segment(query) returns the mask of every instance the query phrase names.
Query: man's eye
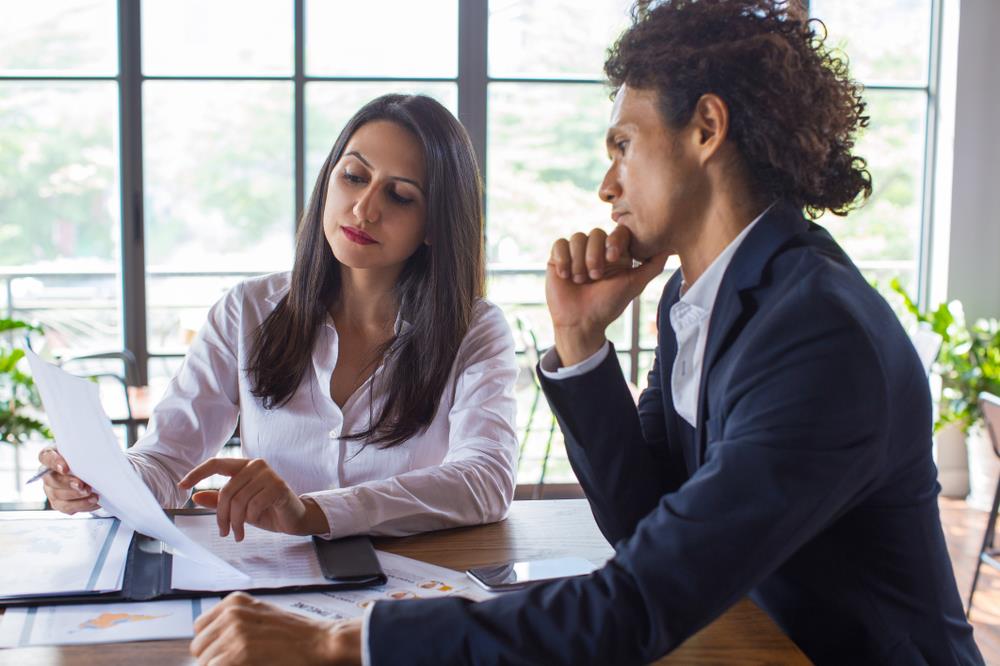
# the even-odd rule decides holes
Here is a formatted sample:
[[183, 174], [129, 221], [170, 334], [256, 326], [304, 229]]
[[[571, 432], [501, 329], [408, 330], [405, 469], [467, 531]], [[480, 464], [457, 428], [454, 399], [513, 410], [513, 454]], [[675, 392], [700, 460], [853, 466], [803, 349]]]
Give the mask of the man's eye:
[[624, 153], [629, 142], [628, 140], [617, 141], [616, 146], [620, 153]]

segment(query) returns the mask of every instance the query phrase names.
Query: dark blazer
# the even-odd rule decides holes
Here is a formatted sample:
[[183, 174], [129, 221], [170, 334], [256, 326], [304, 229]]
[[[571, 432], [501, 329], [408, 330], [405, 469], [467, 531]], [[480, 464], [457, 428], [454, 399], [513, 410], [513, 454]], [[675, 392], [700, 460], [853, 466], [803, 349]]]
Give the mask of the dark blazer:
[[597, 523], [617, 552], [605, 567], [587, 577], [544, 585], [476, 605], [457, 599], [376, 604], [369, 623], [373, 663], [618, 664], [649, 662], [668, 652], [748, 593], [817, 664], [983, 664], [962, 610], [938, 515], [936, 471], [931, 456], [931, 407], [927, 381], [914, 349], [893, 313], [830, 236], [790, 206], [779, 204], [766, 213], [738, 248], [724, 276], [710, 320], [695, 429], [674, 411], [669, 382], [677, 344], [667, 314], [679, 296], [680, 272], [668, 282], [660, 303], [658, 348], [647, 386], [635, 407], [613, 352], [597, 369], [579, 377], [541, 383], [562, 427], [570, 460], [590, 502]]

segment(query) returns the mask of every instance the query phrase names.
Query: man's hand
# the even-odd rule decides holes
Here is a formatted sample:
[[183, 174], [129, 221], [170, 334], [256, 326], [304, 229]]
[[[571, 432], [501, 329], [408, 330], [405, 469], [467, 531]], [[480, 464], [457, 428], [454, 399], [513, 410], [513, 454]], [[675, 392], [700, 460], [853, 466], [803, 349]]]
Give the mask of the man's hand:
[[195, 621], [195, 635], [189, 650], [201, 665], [223, 666], [260, 664], [265, 665], [279, 664], [286, 666], [321, 664], [336, 666], [361, 665], [361, 619], [328, 622], [310, 619], [281, 609], [258, 600], [242, 592], [234, 592]]
[[619, 225], [610, 235], [596, 228], [588, 236], [578, 232], [568, 239], [559, 239], [553, 245], [546, 275], [546, 298], [553, 324], [557, 352], [564, 367], [584, 360], [598, 351], [604, 343], [606, 328], [620, 315], [631, 300], [638, 296], [649, 282], [661, 273], [669, 252], [656, 255], [635, 268], [628, 248], [631, 237], [628, 228]]
[[45, 447], [39, 454], [38, 458], [41, 463], [51, 470], [42, 479], [44, 491], [52, 507], [61, 512], [68, 514], [72, 514], [83, 511], [93, 511], [100, 508], [99, 498], [90, 486], [77, 477], [73, 476], [66, 460], [52, 447]]
[[220, 536], [228, 536], [231, 527], [236, 541], [244, 539], [244, 522], [271, 531], [299, 535], [322, 534], [330, 530], [325, 515], [313, 500], [299, 498], [263, 459], [212, 458], [195, 467], [177, 485], [183, 489], [190, 489], [202, 479], [218, 474], [232, 477], [220, 491], [213, 490], [196, 492], [192, 498], [196, 504], [216, 509]]

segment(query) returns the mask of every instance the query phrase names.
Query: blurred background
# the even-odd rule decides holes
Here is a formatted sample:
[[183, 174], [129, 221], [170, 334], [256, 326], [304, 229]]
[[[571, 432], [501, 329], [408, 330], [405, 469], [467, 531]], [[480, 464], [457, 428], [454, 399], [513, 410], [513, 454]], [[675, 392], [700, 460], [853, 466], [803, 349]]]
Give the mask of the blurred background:
[[[141, 419], [128, 419], [154, 404], [214, 300], [246, 276], [291, 268], [296, 221], [327, 153], [346, 119], [364, 102], [387, 91], [420, 92], [436, 97], [462, 120], [472, 136], [486, 177], [489, 298], [506, 309], [516, 333], [524, 367], [518, 386], [523, 451], [519, 478], [532, 493], [575, 482], [551, 416], [532, 376], [533, 359], [552, 342], [543, 291], [544, 265], [552, 240], [575, 231], [610, 225], [608, 208], [595, 195], [607, 164], [603, 138], [611, 104], [601, 73], [607, 47], [628, 23], [628, 3], [617, 0], [390, 0], [356, 4], [330, 0], [45, 0], [0, 0], [0, 306], [4, 316], [40, 322], [46, 351], [63, 359], [112, 353], [111, 358], [85, 359], [81, 367], [122, 377], [137, 392], [112, 383], [104, 390], [109, 412], [117, 413], [123, 445], [129, 425], [141, 430]], [[854, 76], [865, 84], [871, 122], [857, 149], [869, 162], [876, 191], [865, 207], [847, 217], [821, 219], [880, 289], [895, 277], [922, 304], [941, 298], [972, 269], [949, 269], [949, 247], [979, 247], [984, 226], [965, 228], [952, 222], [954, 122], [963, 110], [956, 92], [959, 4], [937, 0], [811, 0], [808, 11], [825, 23], [829, 43], [849, 58]], [[610, 331], [627, 377], [641, 389], [655, 344], [655, 305], [673, 263]], [[35, 467], [38, 441], [0, 447], [0, 501], [41, 500], [40, 485], [22, 486]]]

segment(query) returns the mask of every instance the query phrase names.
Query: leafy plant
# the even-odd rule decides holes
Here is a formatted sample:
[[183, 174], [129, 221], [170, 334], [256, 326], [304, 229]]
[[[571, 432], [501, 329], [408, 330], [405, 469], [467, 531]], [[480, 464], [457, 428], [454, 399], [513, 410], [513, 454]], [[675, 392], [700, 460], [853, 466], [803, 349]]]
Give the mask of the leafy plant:
[[[17, 367], [25, 354], [24, 350], [8, 344], [0, 343], [0, 440], [16, 446], [35, 435], [47, 439], [52, 439], [52, 435], [47, 426], [38, 418], [42, 405], [39, 394], [32, 378]], [[0, 333], [10, 337], [11, 332], [19, 330], [42, 333], [42, 327], [24, 321], [2, 318], [0, 322]]]
[[896, 278], [891, 281], [891, 289], [901, 296], [906, 309], [921, 323], [942, 336], [942, 345], [935, 364], [935, 371], [942, 380], [942, 392], [936, 429], [948, 423], [957, 422], [966, 430], [983, 418], [978, 403], [979, 393], [986, 391], [1000, 396], [1000, 322], [996, 319], [980, 319], [971, 326], [967, 325], [960, 301], [941, 304], [932, 311], [921, 311]]

